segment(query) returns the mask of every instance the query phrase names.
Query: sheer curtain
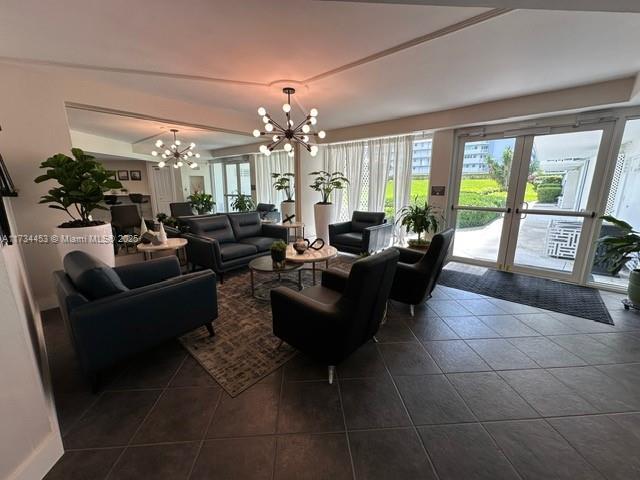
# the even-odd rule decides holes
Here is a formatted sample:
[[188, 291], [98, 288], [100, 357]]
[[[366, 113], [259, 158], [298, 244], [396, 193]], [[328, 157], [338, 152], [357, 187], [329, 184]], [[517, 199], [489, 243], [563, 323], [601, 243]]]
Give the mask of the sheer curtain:
[[350, 183], [345, 190], [335, 190], [333, 196], [333, 202], [336, 207], [335, 213], [338, 220], [343, 220], [350, 219], [353, 211], [359, 208], [362, 191], [362, 176], [364, 160], [364, 142], [349, 142], [345, 143], [327, 145], [324, 161], [324, 166], [325, 170], [331, 173], [338, 171], [344, 173]]
[[[414, 136], [405, 136], [398, 138], [395, 150], [396, 153], [393, 167], [394, 189], [394, 222], [397, 217], [397, 213], [405, 206], [408, 205], [411, 187], [412, 166], [413, 158], [413, 148]], [[396, 227], [396, 236], [398, 243], [402, 244], [406, 233], [405, 228]]]
[[285, 198], [284, 192], [280, 192], [275, 190], [272, 185], [273, 184], [272, 173], [294, 173], [294, 158], [288, 156], [287, 152], [283, 151], [275, 151], [269, 156], [259, 154], [255, 154], [256, 183], [256, 189], [257, 201], [260, 203], [268, 203], [275, 204], [278, 209], [280, 204]]

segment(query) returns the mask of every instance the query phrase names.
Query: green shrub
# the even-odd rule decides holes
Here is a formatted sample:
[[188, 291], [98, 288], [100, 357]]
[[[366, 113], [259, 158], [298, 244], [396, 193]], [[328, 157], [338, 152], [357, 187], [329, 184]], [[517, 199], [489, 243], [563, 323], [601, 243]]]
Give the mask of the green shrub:
[[499, 217], [501, 213], [494, 212], [472, 211], [458, 211], [458, 228], [463, 228], [480, 227], [486, 225]]
[[555, 203], [560, 195], [562, 191], [562, 187], [558, 185], [539, 185], [537, 192], [537, 198], [540, 203]]
[[[490, 195], [473, 192], [463, 191], [460, 195], [460, 205], [465, 206], [494, 207], [500, 207], [504, 206], [504, 192], [497, 194]], [[457, 215], [458, 221], [458, 228], [463, 228], [480, 227], [486, 225], [491, 222], [500, 217], [501, 213], [495, 212], [471, 211], [460, 210]]]

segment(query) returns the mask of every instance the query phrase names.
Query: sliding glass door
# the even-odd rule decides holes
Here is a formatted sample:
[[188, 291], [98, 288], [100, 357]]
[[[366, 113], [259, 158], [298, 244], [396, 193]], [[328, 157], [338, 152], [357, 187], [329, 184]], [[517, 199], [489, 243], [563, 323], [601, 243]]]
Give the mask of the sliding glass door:
[[546, 128], [511, 136], [498, 136], [479, 139], [460, 137], [457, 162], [459, 179], [453, 208], [457, 227], [454, 243], [453, 256], [457, 259], [495, 267], [502, 270], [537, 274], [579, 282], [582, 267], [590, 251], [590, 242], [597, 216], [598, 188], [593, 188], [594, 180], [602, 177], [612, 129], [611, 122], [596, 125]]

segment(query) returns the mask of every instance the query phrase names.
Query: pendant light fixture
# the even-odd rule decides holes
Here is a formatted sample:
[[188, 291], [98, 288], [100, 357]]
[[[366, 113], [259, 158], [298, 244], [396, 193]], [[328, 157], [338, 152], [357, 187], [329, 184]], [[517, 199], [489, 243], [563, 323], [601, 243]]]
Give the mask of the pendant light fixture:
[[285, 120], [282, 125], [274, 120], [264, 107], [259, 107], [257, 111], [264, 124], [264, 131], [257, 129], [253, 130], [253, 136], [257, 138], [263, 136], [271, 136], [271, 142], [267, 145], [261, 145], [258, 151], [268, 156], [281, 144], [290, 157], [294, 157], [294, 145], [298, 144], [309, 151], [312, 156], [316, 156], [318, 151], [318, 146], [310, 144], [311, 137], [316, 137], [323, 139], [327, 136], [323, 129], [316, 133], [312, 131], [312, 127], [317, 124], [318, 111], [314, 108], [311, 109], [305, 119], [296, 124], [291, 118], [291, 106], [290, 97], [295, 93], [295, 89], [290, 87], [285, 87], [282, 92], [287, 96], [287, 101], [283, 104], [282, 109], [285, 114]]
[[[178, 129], [171, 129], [174, 139], [172, 145], [161, 153], [155, 150], [150, 153], [155, 157], [160, 155], [163, 159], [158, 162], [158, 168], [163, 168], [168, 165], [172, 165], [176, 169], [181, 167], [186, 163], [192, 170], [198, 166], [196, 159], [200, 159], [200, 154], [192, 152], [196, 148], [196, 144], [192, 142], [187, 147], [183, 147], [181, 142], [176, 135], [178, 133]], [[156, 148], [161, 149], [165, 148], [165, 146], [161, 139], [158, 139], [155, 144]]]

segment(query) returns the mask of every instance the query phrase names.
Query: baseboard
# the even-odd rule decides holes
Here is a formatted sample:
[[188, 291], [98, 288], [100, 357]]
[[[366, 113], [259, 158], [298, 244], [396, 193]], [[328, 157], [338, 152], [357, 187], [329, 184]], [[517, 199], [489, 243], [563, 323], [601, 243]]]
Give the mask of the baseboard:
[[43, 478], [56, 463], [64, 453], [62, 440], [57, 430], [53, 430], [49, 434], [22, 464], [9, 476], [7, 480], [38, 480]]
[[42, 297], [38, 298], [36, 302], [38, 306], [39, 311], [43, 311], [51, 309], [58, 308], [58, 301], [56, 295], [48, 295], [50, 296]]

